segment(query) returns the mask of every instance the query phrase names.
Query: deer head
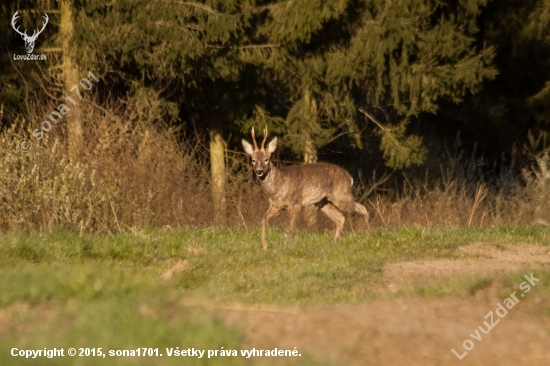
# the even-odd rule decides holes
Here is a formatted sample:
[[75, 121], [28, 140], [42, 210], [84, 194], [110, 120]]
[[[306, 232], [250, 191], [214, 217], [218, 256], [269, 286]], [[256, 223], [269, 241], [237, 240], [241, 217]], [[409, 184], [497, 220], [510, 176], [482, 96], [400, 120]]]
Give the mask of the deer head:
[[25, 46], [27, 53], [32, 53], [34, 49], [35, 43], [38, 36], [44, 29], [48, 23], [49, 19], [47, 14], [44, 15], [45, 22], [43, 24], [42, 28], [38, 31], [34, 29], [32, 36], [27, 36], [27, 29], [23, 32], [19, 31], [19, 26], [16, 27], [16, 21], [18, 17], [18, 10], [13, 16], [11, 23], [13, 28], [17, 33], [21, 35], [25, 43]]
[[273, 138], [268, 144], [267, 151], [265, 147], [265, 143], [267, 139], [268, 132], [266, 124], [264, 131], [264, 136], [260, 150], [257, 145], [255, 135], [254, 128], [253, 126], [251, 132], [254, 148], [250, 143], [244, 139], [242, 139], [242, 145], [246, 154], [252, 157], [253, 170], [256, 175], [260, 180], [264, 180], [270, 172], [271, 168], [270, 155], [276, 150], [277, 146], [277, 137]]

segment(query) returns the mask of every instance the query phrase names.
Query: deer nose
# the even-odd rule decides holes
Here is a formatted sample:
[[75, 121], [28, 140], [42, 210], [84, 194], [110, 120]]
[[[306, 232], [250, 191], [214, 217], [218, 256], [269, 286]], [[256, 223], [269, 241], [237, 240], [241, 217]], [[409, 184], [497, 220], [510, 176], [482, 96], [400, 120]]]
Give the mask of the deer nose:
[[259, 175], [263, 174], [263, 170], [259, 169], [257, 169], [256, 172], [257, 175]]

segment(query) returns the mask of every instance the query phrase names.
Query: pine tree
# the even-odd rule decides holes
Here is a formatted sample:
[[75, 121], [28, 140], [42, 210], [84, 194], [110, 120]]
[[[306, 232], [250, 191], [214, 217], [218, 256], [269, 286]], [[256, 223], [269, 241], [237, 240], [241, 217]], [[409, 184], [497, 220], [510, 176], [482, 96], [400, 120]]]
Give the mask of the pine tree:
[[414, 0], [392, 1], [342, 0], [329, 3], [319, 0], [284, 3], [274, 2], [266, 10], [271, 21], [263, 24], [258, 33], [264, 34], [268, 43], [278, 45], [274, 50], [273, 62], [263, 64], [273, 70], [272, 82], [278, 85], [279, 93], [286, 96], [287, 112], [275, 130], [285, 131], [287, 144], [309, 161], [315, 150], [344, 134], [352, 134], [357, 147], [362, 147], [360, 114], [357, 107], [369, 110], [368, 116], [376, 118], [377, 110], [385, 111], [381, 116], [391, 116], [390, 124], [380, 128], [381, 147], [390, 165], [398, 167], [420, 162], [423, 158], [421, 138], [406, 134], [406, 125], [409, 117], [425, 112], [436, 113], [441, 102], [446, 100], [459, 104], [467, 94], [477, 92], [483, 80], [493, 78], [497, 72], [490, 66], [494, 52], [492, 48], [476, 49], [474, 36], [478, 32], [477, 19], [486, 1], [449, 1]]
[[550, 40], [549, 36], [550, 24], [550, 3], [546, 0], [502, 0], [490, 2], [480, 15], [481, 30], [477, 35], [477, 44], [482, 47], [495, 49], [494, 66], [499, 71], [494, 80], [484, 82], [482, 90], [478, 94], [467, 97], [461, 106], [446, 105], [441, 111], [438, 120], [433, 125], [447, 126], [442, 133], [448, 134], [461, 129], [464, 144], [477, 144], [491, 160], [500, 161], [503, 156], [505, 160], [515, 144], [520, 146], [528, 140], [528, 134], [530, 130], [536, 134], [547, 134], [550, 117], [550, 88], [548, 87], [550, 78]]

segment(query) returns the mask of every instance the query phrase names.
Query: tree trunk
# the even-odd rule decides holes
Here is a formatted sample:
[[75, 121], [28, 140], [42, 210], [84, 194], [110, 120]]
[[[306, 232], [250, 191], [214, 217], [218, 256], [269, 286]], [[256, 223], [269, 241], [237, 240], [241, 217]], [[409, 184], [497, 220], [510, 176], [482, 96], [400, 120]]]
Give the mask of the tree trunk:
[[307, 139], [305, 144], [304, 159], [304, 164], [308, 164], [317, 163], [318, 160], [317, 151], [313, 146], [313, 144], [311, 138]]
[[74, 27], [72, 13], [73, 11], [71, 1], [63, 0], [60, 5], [60, 36], [62, 40], [63, 57], [62, 60], [62, 74], [65, 91], [77, 104], [65, 103], [70, 110], [65, 117], [66, 119], [68, 146], [69, 156], [71, 160], [76, 160], [78, 156], [78, 152], [82, 150], [83, 139], [82, 116], [80, 105], [81, 102], [75, 92], [72, 88], [77, 84], [82, 96], [82, 89], [79, 84], [80, 77], [76, 57], [76, 52], [74, 39]]
[[210, 136], [210, 153], [211, 167], [212, 189], [212, 194], [215, 223], [222, 224], [225, 222], [227, 208], [226, 199], [226, 179], [225, 156], [225, 151], [226, 143], [223, 138], [222, 133], [221, 123], [217, 122], [211, 123]]

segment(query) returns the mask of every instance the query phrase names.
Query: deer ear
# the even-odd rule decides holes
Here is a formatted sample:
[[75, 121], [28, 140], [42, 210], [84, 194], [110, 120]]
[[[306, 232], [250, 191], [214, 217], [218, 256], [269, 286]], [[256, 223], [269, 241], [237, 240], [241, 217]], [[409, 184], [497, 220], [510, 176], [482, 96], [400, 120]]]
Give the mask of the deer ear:
[[270, 154], [271, 154], [275, 151], [277, 147], [277, 143], [278, 141], [277, 137], [274, 137], [268, 144], [267, 149]]
[[244, 151], [249, 155], [252, 156], [254, 152], [254, 150], [252, 146], [249, 142], [244, 139], [241, 140]]

